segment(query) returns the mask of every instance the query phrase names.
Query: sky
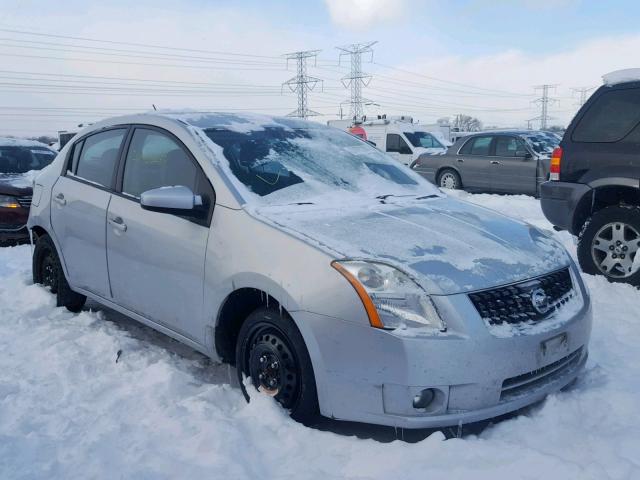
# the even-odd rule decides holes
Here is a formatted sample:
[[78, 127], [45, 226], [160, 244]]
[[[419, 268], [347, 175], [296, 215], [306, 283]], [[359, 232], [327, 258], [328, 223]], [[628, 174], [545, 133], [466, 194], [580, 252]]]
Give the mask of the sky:
[[69, 130], [101, 118], [154, 108], [254, 111], [284, 115], [296, 109], [296, 95], [281, 84], [295, 75], [295, 62], [287, 62], [283, 54], [304, 50], [319, 50], [317, 58], [308, 60], [307, 74], [320, 80], [309, 94], [309, 107], [319, 114], [312, 119], [323, 122], [349, 113], [349, 92], [340, 79], [349, 73], [349, 58], [340, 55], [337, 46], [373, 42], [371, 54], [363, 55], [362, 69], [372, 76], [362, 92], [367, 101], [366, 114], [407, 114], [426, 124], [461, 113], [478, 117], [486, 126], [523, 127], [539, 114], [537, 85], [552, 84], [551, 124], [566, 125], [576, 112], [579, 96], [573, 88], [598, 88], [603, 74], [617, 69], [639, 67], [636, 57], [640, 47], [640, 1], [535, 0], [353, 0], [263, 1], [151, 0], [95, 2], [83, 1], [0, 0], [0, 135], [31, 136]]

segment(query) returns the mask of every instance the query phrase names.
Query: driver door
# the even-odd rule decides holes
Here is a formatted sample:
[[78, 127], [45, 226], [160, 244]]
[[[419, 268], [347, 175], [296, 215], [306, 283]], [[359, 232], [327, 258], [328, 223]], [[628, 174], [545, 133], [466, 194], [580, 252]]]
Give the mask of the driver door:
[[[116, 303], [199, 343], [204, 341], [203, 314], [203, 290], [205, 255], [214, 200], [214, 191], [196, 161], [179, 140], [162, 130], [150, 127], [136, 127], [128, 143], [124, 165], [120, 167], [118, 186], [107, 211], [107, 258], [113, 298]], [[143, 192], [159, 187], [183, 185], [202, 196], [204, 205], [200, 210], [184, 214], [162, 213], [142, 209], [139, 198]]]
[[537, 194], [537, 160], [529, 151], [522, 140], [514, 136], [508, 135], [496, 136], [495, 143], [495, 162], [493, 166], [492, 184], [493, 190], [508, 193], [521, 193], [533, 195]]

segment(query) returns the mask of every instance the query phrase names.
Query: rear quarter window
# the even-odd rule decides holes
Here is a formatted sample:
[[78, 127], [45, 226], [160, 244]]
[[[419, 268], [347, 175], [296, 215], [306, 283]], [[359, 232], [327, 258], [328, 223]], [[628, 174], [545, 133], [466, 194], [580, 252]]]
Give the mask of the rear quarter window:
[[572, 140], [576, 142], [607, 143], [617, 142], [625, 138], [640, 122], [640, 88], [628, 88], [605, 92], [596, 98], [576, 126], [572, 135]]

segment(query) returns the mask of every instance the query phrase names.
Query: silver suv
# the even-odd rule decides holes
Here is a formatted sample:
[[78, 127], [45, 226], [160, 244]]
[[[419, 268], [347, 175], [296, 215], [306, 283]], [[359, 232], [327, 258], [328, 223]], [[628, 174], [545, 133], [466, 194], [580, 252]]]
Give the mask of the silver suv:
[[504, 414], [537, 401], [569, 384], [584, 367], [591, 327], [590, 300], [575, 265], [561, 246], [535, 227], [446, 196], [430, 183], [368, 144], [340, 130], [292, 119], [220, 114], [146, 114], [105, 120], [80, 132], [35, 181], [29, 227], [37, 239], [33, 259], [33, 281], [48, 286], [60, 305], [77, 312], [88, 297], [185, 343], [211, 357], [233, 364], [261, 391], [276, 398], [298, 420], [310, 423], [317, 414], [340, 419], [411, 428], [457, 425]]

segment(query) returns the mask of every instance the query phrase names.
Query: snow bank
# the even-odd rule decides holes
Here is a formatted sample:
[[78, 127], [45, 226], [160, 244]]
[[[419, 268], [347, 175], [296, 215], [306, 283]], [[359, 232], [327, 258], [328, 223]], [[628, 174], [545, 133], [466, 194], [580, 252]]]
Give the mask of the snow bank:
[[[488, 428], [481, 435], [445, 441], [439, 432], [416, 444], [402, 442], [382, 443], [310, 429], [293, 422], [267, 398], [257, 397], [247, 406], [239, 390], [230, 387], [227, 367], [208, 364], [205, 358], [176, 342], [109, 311], [85, 311], [77, 315], [56, 307], [52, 295], [30, 282], [30, 247], [0, 248], [0, 478], [106, 478], [169, 479], [178, 478], [281, 479], [479, 479], [640, 479], [640, 419], [637, 412], [640, 399], [639, 322], [640, 292], [628, 286], [611, 284], [601, 277], [585, 277], [593, 295], [594, 327], [588, 368], [572, 389], [561, 393], [516, 418]], [[522, 196], [508, 197], [455, 193], [464, 199], [501, 210], [549, 230], [536, 200]], [[571, 236], [560, 232], [555, 237], [572, 248]]]

